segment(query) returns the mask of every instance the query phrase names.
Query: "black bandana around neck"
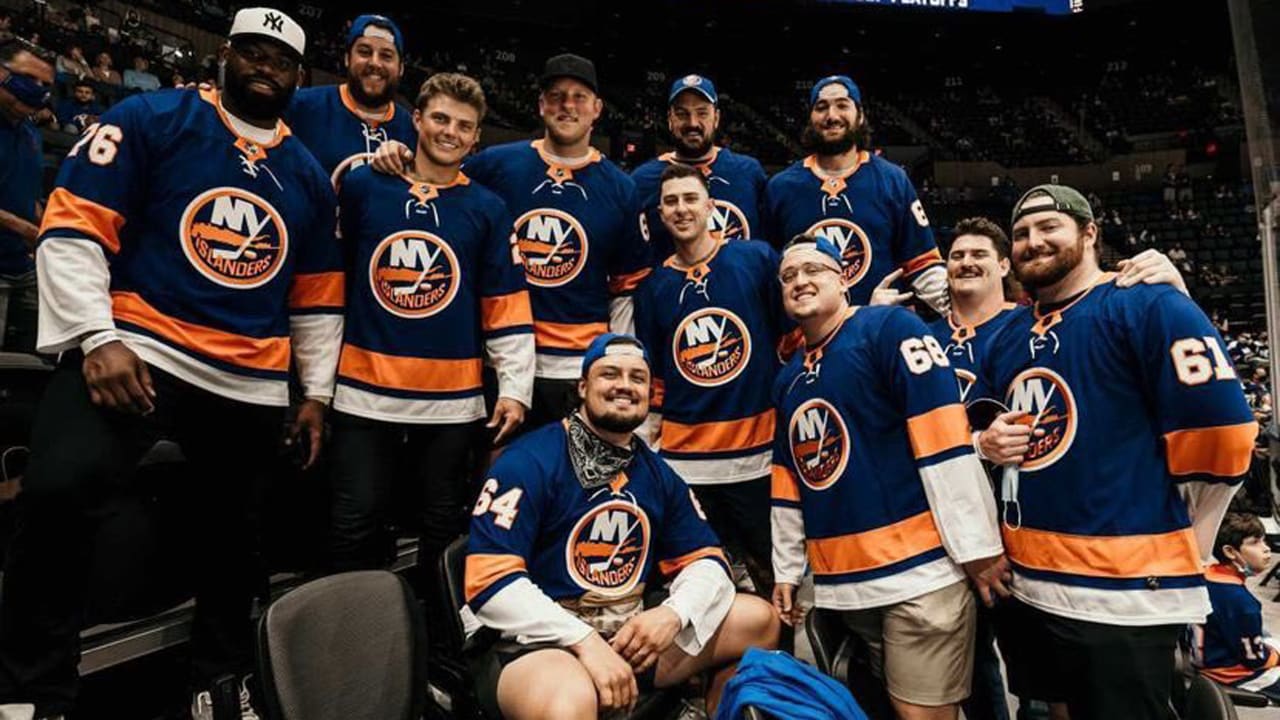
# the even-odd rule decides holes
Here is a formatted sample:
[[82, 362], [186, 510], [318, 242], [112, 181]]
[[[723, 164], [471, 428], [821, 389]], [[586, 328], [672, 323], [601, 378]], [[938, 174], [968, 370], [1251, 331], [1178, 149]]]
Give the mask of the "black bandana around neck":
[[567, 431], [569, 455], [576, 476], [583, 489], [592, 489], [606, 485], [633, 460], [637, 440], [633, 437], [631, 447], [624, 448], [613, 444], [601, 438], [589, 428], [578, 412], [574, 412], [567, 418]]

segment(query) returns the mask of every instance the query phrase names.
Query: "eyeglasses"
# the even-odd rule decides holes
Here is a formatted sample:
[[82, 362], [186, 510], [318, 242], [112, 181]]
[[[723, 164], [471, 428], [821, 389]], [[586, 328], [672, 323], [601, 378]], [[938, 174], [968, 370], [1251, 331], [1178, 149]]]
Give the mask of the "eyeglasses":
[[836, 269], [824, 264], [809, 262], [797, 266], [793, 266], [786, 269], [779, 273], [778, 278], [781, 284], [785, 285], [789, 285], [797, 281], [801, 274], [808, 277], [815, 277], [819, 274], [825, 271], [839, 273]]

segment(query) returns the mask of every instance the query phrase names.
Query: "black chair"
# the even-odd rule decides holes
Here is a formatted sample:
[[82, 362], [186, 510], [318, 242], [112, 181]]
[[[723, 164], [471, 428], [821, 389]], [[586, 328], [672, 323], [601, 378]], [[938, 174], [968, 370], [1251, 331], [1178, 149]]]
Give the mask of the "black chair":
[[[451, 710], [455, 717], [478, 720], [495, 720], [482, 711], [476, 698], [470, 666], [497, 637], [490, 629], [483, 629], [466, 638], [461, 612], [465, 604], [464, 580], [467, 536], [463, 536], [451, 544], [442, 555], [440, 564], [441, 584], [448, 594], [447, 600], [450, 607], [449, 617], [440, 623], [441, 643], [452, 657], [433, 659], [432, 672], [433, 681], [438, 688], [449, 694], [452, 705]], [[680, 704], [680, 695], [672, 689], [662, 689], [649, 694], [642, 695], [634, 711], [627, 716], [628, 720], [655, 720], [672, 717]]]
[[1221, 686], [1198, 674], [1192, 677], [1187, 687], [1185, 703], [1181, 720], [1237, 720], [1238, 716], [1232, 702], [1222, 690]]
[[324, 577], [296, 588], [271, 604], [259, 622], [257, 657], [267, 720], [419, 720], [427, 707], [426, 631], [416, 600], [404, 579], [385, 571], [360, 571]]
[[845, 685], [871, 720], [890, 719], [895, 717], [888, 694], [883, 682], [875, 677], [867, 661], [868, 653], [865, 643], [847, 628], [838, 611], [815, 608], [806, 615], [805, 628], [819, 670]]

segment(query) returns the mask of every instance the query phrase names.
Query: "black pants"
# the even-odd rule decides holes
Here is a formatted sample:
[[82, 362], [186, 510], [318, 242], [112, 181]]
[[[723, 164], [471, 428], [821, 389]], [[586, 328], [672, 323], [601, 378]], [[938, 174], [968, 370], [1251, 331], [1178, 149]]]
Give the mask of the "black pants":
[[996, 616], [998, 640], [1008, 668], [1010, 691], [1019, 697], [1066, 703], [1072, 720], [1170, 720], [1170, 690], [1174, 679], [1176, 641], [1186, 626], [1170, 625], [1131, 627], [1086, 622], [1053, 615], [1014, 600], [999, 606]]
[[78, 689], [77, 669], [94, 531], [107, 500], [128, 481], [140, 457], [161, 437], [180, 443], [189, 465], [188, 477], [174, 480], [193, 482], [194, 511], [187, 520], [194, 538], [196, 608], [191, 641], [194, 681], [201, 685], [226, 672], [246, 672], [252, 660], [250, 609], [261, 571], [253, 556], [254, 536], [249, 517], [259, 470], [270, 462], [281, 438], [284, 408], [252, 405], [220, 397], [152, 368], [156, 391], [155, 412], [144, 418], [101, 409], [90, 403], [78, 353], [68, 353], [55, 371], [36, 414], [31, 440], [32, 454], [17, 505], [17, 526], [7, 557], [0, 615], [0, 702], [35, 702], [38, 716], [70, 712]]
[[425, 600], [436, 586], [436, 566], [446, 546], [466, 532], [473, 495], [470, 478], [483, 438], [483, 421], [458, 424], [405, 424], [376, 421], [334, 411], [330, 458], [333, 492], [330, 545], [332, 566], [336, 572], [384, 567], [389, 557], [389, 539], [385, 531], [391, 516], [391, 503], [400, 477], [406, 480], [415, 521], [420, 531], [416, 585]]
[[771, 559], [771, 478], [765, 477], [737, 483], [690, 485], [707, 518], [708, 523], [719, 538], [723, 546], [744, 563], [758, 592], [765, 598], [771, 597], [773, 582]]
[[534, 382], [532, 404], [525, 421], [520, 429], [520, 434], [534, 430], [547, 424], [563, 420], [576, 409], [580, 401], [577, 390], [577, 381], [536, 378]]

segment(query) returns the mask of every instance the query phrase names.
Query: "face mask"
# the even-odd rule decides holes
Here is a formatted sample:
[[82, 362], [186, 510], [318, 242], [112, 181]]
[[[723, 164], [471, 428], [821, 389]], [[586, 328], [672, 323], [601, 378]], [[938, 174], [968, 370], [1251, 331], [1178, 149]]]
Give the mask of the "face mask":
[[0, 79], [0, 87], [12, 94], [19, 102], [30, 107], [43, 107], [48, 101], [50, 94], [50, 89], [31, 77], [14, 72], [10, 70], [5, 78]]
[[1248, 564], [1242, 562], [1233, 562], [1233, 565], [1241, 574], [1245, 579], [1252, 577], [1256, 574]]

